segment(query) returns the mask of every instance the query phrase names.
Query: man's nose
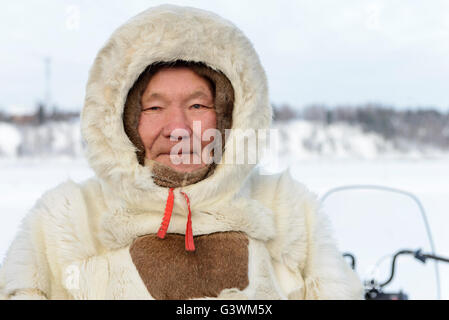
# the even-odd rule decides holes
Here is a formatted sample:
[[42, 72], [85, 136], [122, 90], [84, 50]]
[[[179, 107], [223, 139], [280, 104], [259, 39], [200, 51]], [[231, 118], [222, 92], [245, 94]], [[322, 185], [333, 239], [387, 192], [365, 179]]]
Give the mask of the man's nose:
[[180, 108], [174, 108], [166, 114], [166, 119], [164, 127], [162, 132], [164, 137], [169, 138], [173, 137], [178, 140], [185, 139], [191, 137], [192, 133], [192, 129], [191, 129], [189, 120], [184, 111]]

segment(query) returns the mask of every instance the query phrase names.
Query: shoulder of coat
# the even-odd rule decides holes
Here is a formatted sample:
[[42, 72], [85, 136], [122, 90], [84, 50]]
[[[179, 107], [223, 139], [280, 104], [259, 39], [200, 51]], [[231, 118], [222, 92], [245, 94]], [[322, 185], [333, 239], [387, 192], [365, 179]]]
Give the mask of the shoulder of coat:
[[305, 185], [294, 178], [288, 169], [269, 178], [272, 186], [274, 196], [271, 204], [271, 208], [274, 213], [276, 230], [276, 237], [268, 245], [269, 252], [274, 259], [285, 264], [290, 270], [301, 270], [304, 268], [310, 231], [310, 217], [315, 215], [319, 209], [319, 203], [315, 194], [308, 189]]
[[263, 194], [263, 198], [266, 198], [271, 193], [273, 201], [289, 202], [293, 201], [295, 202], [299, 200], [313, 203], [317, 203], [317, 195], [313, 192], [304, 184], [293, 177], [289, 169], [273, 174], [262, 174], [257, 170], [252, 173], [249, 180], [250, 186], [254, 195]]
[[66, 232], [72, 229], [74, 224], [84, 216], [86, 215], [86, 209], [84, 197], [82, 193], [80, 185], [71, 180], [68, 180], [47, 191], [38, 199], [28, 216], [36, 222], [40, 223], [47, 232], [46, 233], [60, 231]]
[[[70, 180], [68, 180], [44, 193], [33, 209], [38, 215], [38, 219], [42, 227], [48, 246], [59, 253], [57, 254], [61, 260], [79, 259], [82, 257], [87, 257], [95, 254], [95, 245], [91, 230], [89, 215], [83, 190], [84, 184], [80, 184]], [[66, 253], [69, 256], [65, 257]]]
[[81, 186], [75, 182], [69, 179], [50, 189], [45, 192], [38, 201], [37, 204], [44, 205], [47, 209], [51, 209], [59, 205], [63, 205], [67, 208], [76, 201], [80, 201], [82, 196], [81, 190]]

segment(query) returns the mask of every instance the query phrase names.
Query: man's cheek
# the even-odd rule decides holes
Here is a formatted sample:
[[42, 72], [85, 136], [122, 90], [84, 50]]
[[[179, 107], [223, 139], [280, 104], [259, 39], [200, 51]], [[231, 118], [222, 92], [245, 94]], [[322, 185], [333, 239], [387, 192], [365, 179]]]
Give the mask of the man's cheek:
[[202, 126], [202, 131], [204, 131], [208, 129], [215, 129], [217, 126], [216, 121], [216, 116], [215, 111], [211, 111], [211, 112], [204, 115], [201, 120]]
[[151, 148], [155, 140], [156, 136], [156, 132], [157, 128], [152, 127], [147, 123], [140, 123], [138, 129], [139, 134], [143, 144], [146, 150]]

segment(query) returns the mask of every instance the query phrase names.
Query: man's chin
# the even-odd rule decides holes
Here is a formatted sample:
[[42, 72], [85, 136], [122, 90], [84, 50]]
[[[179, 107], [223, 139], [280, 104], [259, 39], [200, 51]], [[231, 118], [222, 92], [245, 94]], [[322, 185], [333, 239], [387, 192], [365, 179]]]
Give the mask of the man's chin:
[[189, 173], [200, 169], [205, 167], [205, 165], [203, 164], [188, 164], [190, 165], [184, 164], [175, 165], [173, 164], [165, 164], [176, 171], [185, 173]]

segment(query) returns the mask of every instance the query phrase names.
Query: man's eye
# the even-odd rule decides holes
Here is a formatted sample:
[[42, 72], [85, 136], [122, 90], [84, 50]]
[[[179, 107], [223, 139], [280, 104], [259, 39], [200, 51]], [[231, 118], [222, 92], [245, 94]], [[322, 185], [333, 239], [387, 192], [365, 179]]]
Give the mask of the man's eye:
[[191, 106], [193, 109], [199, 109], [207, 107], [206, 106], [199, 104], [195, 104]]
[[161, 107], [155, 106], [151, 107], [149, 107], [142, 110], [144, 111], [156, 111], [161, 109]]

